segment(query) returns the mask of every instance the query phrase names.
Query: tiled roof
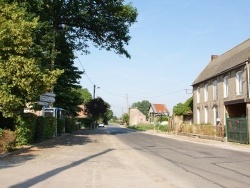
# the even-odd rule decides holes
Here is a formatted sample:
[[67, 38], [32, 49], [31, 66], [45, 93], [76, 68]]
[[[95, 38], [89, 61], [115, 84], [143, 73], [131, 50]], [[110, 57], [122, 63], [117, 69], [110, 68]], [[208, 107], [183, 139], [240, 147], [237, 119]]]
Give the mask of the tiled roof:
[[195, 85], [209, 79], [219, 75], [226, 72], [231, 69], [240, 65], [246, 62], [250, 56], [250, 38], [242, 43], [230, 50], [223, 54], [219, 56], [214, 60], [210, 62], [195, 80], [192, 85]]
[[153, 109], [154, 113], [169, 113], [169, 112], [165, 105], [163, 104], [151, 104], [151, 105]]

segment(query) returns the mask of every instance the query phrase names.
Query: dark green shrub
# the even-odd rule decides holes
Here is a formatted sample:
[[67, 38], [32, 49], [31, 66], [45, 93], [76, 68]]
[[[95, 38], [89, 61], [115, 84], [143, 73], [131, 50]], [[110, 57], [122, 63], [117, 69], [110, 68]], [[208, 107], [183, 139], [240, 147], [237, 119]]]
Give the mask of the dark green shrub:
[[65, 132], [70, 133], [74, 132], [74, 131], [78, 130], [78, 126], [76, 125], [75, 120], [74, 118], [65, 118]]
[[45, 130], [45, 121], [43, 116], [40, 116], [38, 117], [37, 118], [36, 124], [35, 129], [36, 127], [35, 131], [35, 135], [34, 139], [36, 143], [39, 142], [43, 141], [44, 140]]
[[47, 139], [51, 138], [55, 135], [56, 129], [56, 119], [55, 117], [51, 117], [47, 116], [48, 117], [44, 117], [44, 128], [45, 126], [44, 138]]
[[8, 129], [14, 131], [15, 129], [15, 127], [14, 118], [9, 118], [11, 117], [7, 118], [3, 117], [2, 113], [0, 111], [0, 128], [4, 129]]
[[65, 127], [65, 119], [57, 119], [57, 133], [58, 135], [62, 135]]
[[34, 142], [35, 128], [35, 127], [37, 116], [31, 113], [26, 113], [18, 116], [17, 117], [15, 120], [16, 130], [17, 138], [16, 136], [16, 141], [17, 145], [21, 145], [30, 144]]
[[81, 118], [83, 119], [78, 119], [78, 121], [80, 121], [83, 125], [86, 129], [87, 127], [90, 128], [91, 127], [92, 119], [88, 118]]

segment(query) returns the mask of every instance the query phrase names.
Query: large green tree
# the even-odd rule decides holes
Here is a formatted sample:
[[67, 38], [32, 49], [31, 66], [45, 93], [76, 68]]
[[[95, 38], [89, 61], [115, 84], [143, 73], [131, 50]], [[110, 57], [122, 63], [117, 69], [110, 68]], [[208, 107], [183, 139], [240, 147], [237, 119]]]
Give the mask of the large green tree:
[[35, 50], [34, 48], [33, 37], [32, 33], [36, 28], [38, 24], [38, 19], [36, 18], [29, 19], [26, 15], [26, 11], [15, 3], [11, 4], [7, 4], [2, 0], [0, 0], [0, 74], [0, 110], [4, 116], [14, 116], [21, 113], [27, 103], [37, 101], [40, 94], [52, 88], [61, 72], [56, 70], [51, 72], [47, 69], [42, 69], [36, 58], [32, 55]]
[[[36, 36], [35, 40], [37, 52], [33, 54], [37, 56], [44, 67], [59, 68], [65, 71], [58, 80], [57, 84], [54, 88], [56, 95], [56, 101], [55, 105], [62, 107], [70, 111], [77, 109], [76, 106], [80, 101], [79, 97], [74, 89], [79, 88], [79, 79], [82, 73], [73, 64], [74, 56], [73, 50], [80, 50], [88, 54], [88, 47], [92, 44], [100, 49], [112, 50], [116, 53], [130, 58], [130, 55], [125, 48], [131, 38], [129, 35], [129, 27], [136, 21], [137, 15], [137, 10], [130, 4], [125, 4], [123, 0], [43, 0], [18, 0], [20, 6], [24, 6], [27, 8], [30, 17], [35, 16], [39, 16], [39, 23], [38, 28], [35, 32]], [[6, 2], [13, 2], [17, 0], [6, 0]]]
[[107, 112], [109, 108], [109, 104], [105, 102], [102, 98], [98, 97], [98, 98], [93, 99], [86, 103], [85, 106], [85, 111], [88, 117], [89, 116], [93, 121], [94, 122], [95, 122], [100, 118], [104, 116]]
[[173, 108], [173, 113], [176, 115], [184, 115], [188, 113], [192, 113], [193, 111], [193, 97], [191, 97], [186, 101], [184, 102], [186, 103], [179, 103], [175, 106]]
[[140, 102], [133, 103], [131, 107], [134, 108], [138, 108], [138, 110], [140, 110], [143, 114], [147, 116], [148, 114], [148, 113], [150, 106], [150, 102], [146, 100], [144, 100]]

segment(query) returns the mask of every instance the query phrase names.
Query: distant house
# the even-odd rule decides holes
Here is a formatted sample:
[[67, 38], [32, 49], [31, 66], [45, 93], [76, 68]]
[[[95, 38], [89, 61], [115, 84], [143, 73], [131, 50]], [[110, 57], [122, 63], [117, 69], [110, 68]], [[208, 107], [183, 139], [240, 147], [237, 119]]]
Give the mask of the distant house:
[[79, 105], [78, 107], [81, 109], [78, 113], [77, 111], [77, 115], [76, 118], [86, 118], [87, 116], [85, 112], [85, 108], [84, 105]]
[[166, 106], [164, 105], [166, 104], [152, 104], [151, 102], [150, 106], [149, 111], [148, 117], [149, 115], [149, 121], [150, 123], [154, 123], [157, 119], [158, 117], [165, 116], [169, 116], [170, 113], [169, 112]]
[[[193, 95], [194, 99], [193, 102], [194, 124], [202, 124], [223, 125], [225, 126], [228, 118], [245, 118], [245, 121], [249, 123], [250, 118], [246, 119], [250, 116], [250, 98], [249, 100], [250, 92], [250, 70], [249, 66], [250, 50], [250, 39], [249, 39], [221, 55], [212, 55], [210, 62], [194, 81], [192, 85], [193, 85]], [[241, 120], [235, 123], [240, 122]]]
[[140, 111], [136, 108], [130, 108], [129, 111], [129, 125], [135, 125], [148, 123], [148, 122], [145, 115]]

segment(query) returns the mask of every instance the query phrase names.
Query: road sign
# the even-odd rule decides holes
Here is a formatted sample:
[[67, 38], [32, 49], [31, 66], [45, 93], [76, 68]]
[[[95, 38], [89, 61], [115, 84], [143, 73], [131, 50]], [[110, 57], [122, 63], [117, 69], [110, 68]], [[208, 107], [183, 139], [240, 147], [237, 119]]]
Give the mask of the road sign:
[[56, 95], [53, 93], [47, 93], [49, 92], [42, 94], [42, 95], [51, 97], [55, 97]]
[[49, 105], [49, 103], [40, 101], [38, 101], [38, 105], [47, 106]]
[[45, 95], [40, 95], [40, 100], [41, 102], [54, 103], [55, 102], [55, 98], [53, 97], [52, 97]]

